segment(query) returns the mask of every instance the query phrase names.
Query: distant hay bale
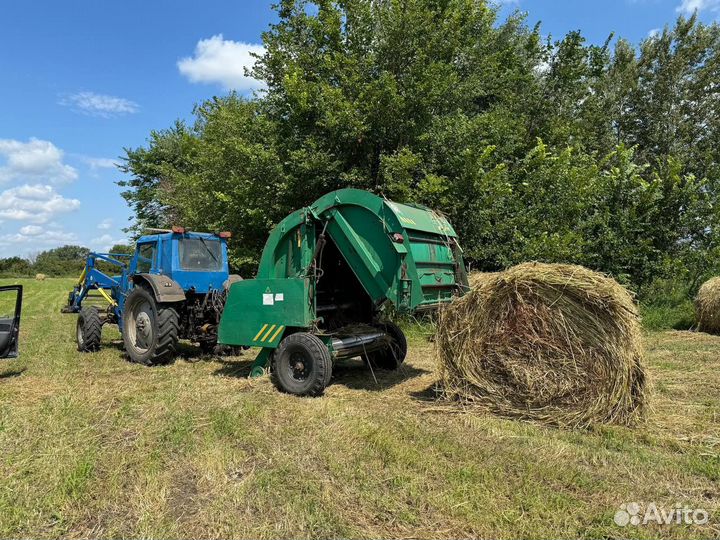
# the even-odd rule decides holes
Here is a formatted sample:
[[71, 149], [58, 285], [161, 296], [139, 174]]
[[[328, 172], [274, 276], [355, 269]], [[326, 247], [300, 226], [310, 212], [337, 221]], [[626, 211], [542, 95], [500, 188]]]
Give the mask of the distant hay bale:
[[596, 423], [632, 424], [642, 415], [647, 395], [638, 313], [631, 295], [613, 279], [579, 266], [526, 263], [502, 272], [473, 280], [472, 290], [442, 311], [439, 317], [436, 342], [440, 367], [442, 391], [445, 398], [483, 406], [501, 415], [540, 421], [562, 426], [583, 427]]
[[46, 275], [41, 273], [37, 273], [35, 277], [35, 279], [39, 281], [43, 281], [46, 279]]
[[697, 326], [700, 331], [715, 334], [720, 333], [720, 277], [713, 277], [704, 283], [700, 288], [695, 299], [695, 309]]

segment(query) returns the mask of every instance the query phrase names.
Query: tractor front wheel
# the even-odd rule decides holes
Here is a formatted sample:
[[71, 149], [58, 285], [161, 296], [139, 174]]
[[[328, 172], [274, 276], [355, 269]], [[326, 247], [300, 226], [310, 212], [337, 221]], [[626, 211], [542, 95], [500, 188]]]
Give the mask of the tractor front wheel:
[[319, 338], [312, 334], [302, 332], [293, 334], [283, 339], [272, 355], [271, 376], [273, 382], [278, 389], [284, 392], [300, 396], [320, 396], [330, 381], [332, 373], [332, 360], [328, 348]]
[[388, 339], [388, 343], [386, 347], [375, 351], [369, 352], [361, 358], [372, 367], [387, 370], [393, 370], [398, 369], [405, 359], [408, 348], [406, 337], [398, 325], [388, 321], [383, 323], [375, 324], [376, 327], [386, 333]]
[[76, 338], [78, 351], [83, 352], [92, 352], [96, 351], [100, 348], [102, 327], [102, 321], [97, 307], [93, 306], [86, 306], [81, 309], [77, 318], [76, 331]]
[[170, 363], [174, 358], [176, 353], [178, 339], [179, 321], [177, 311], [169, 304], [157, 303], [153, 295], [146, 289], [141, 286], [137, 286], [132, 289], [125, 302], [123, 320], [123, 338], [125, 349], [131, 361], [148, 366]]

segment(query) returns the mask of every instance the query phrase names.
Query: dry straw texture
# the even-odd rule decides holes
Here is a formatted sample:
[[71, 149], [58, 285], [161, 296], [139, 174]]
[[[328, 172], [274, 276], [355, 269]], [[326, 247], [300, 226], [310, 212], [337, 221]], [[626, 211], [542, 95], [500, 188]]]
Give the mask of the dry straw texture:
[[583, 427], [596, 423], [632, 424], [641, 416], [645, 405], [647, 394], [638, 314], [632, 296], [613, 279], [579, 266], [526, 263], [497, 274], [475, 274], [471, 279], [472, 290], [440, 313], [436, 339], [444, 397], [486, 407], [499, 414], [572, 427]]
[[700, 331], [716, 334], [720, 333], [720, 277], [714, 277], [704, 283], [699, 290], [695, 300], [695, 306], [697, 326]]

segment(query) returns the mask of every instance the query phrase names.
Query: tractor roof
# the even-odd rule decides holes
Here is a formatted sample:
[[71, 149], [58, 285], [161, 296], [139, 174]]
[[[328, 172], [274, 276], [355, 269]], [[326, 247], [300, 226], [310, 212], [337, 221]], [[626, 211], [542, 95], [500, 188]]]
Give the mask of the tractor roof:
[[160, 239], [165, 240], [173, 238], [202, 238], [216, 240], [225, 240], [226, 238], [221, 236], [220, 234], [204, 232], [189, 231], [181, 232], [170, 231], [160, 232], [150, 234], [146, 234], [137, 239], [138, 243], [153, 241]]

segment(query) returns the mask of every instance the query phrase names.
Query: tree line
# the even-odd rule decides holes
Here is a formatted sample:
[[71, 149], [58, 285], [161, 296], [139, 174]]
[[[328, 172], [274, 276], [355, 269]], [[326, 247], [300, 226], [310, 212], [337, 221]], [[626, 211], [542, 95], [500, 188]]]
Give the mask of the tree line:
[[[85, 266], [87, 257], [91, 250], [83, 246], [67, 245], [61, 247], [50, 249], [28, 257], [15, 256], [6, 258], [0, 258], [0, 277], [31, 277], [41, 274], [51, 277], [78, 277]], [[133, 248], [126, 245], [118, 244], [111, 248], [110, 253], [133, 253]], [[114, 274], [118, 273], [118, 268], [106, 263], [101, 263], [97, 266], [102, 270]]]
[[208, 99], [194, 107], [194, 120], [151, 132], [145, 146], [125, 149], [123, 195], [135, 213], [135, 230], [181, 224], [197, 230], [231, 230], [234, 234], [229, 255], [232, 267], [252, 276], [270, 228], [286, 215], [331, 190], [343, 187], [367, 189], [396, 200], [422, 203], [445, 212], [458, 231], [468, 262], [478, 270], [496, 270], [527, 260], [576, 263], [607, 272], [642, 293], [664, 278], [681, 279], [691, 290], [701, 278], [718, 270], [718, 188], [720, 160], [720, 26], [702, 23], [695, 17], [683, 18], [636, 45], [609, 33], [605, 44], [589, 44], [578, 30], [554, 40], [518, 12], [500, 21], [497, 7], [480, 0], [281, 0], [275, 7], [279, 19], [263, 35], [264, 52], [250, 73], [266, 86], [252, 98], [233, 93]]

